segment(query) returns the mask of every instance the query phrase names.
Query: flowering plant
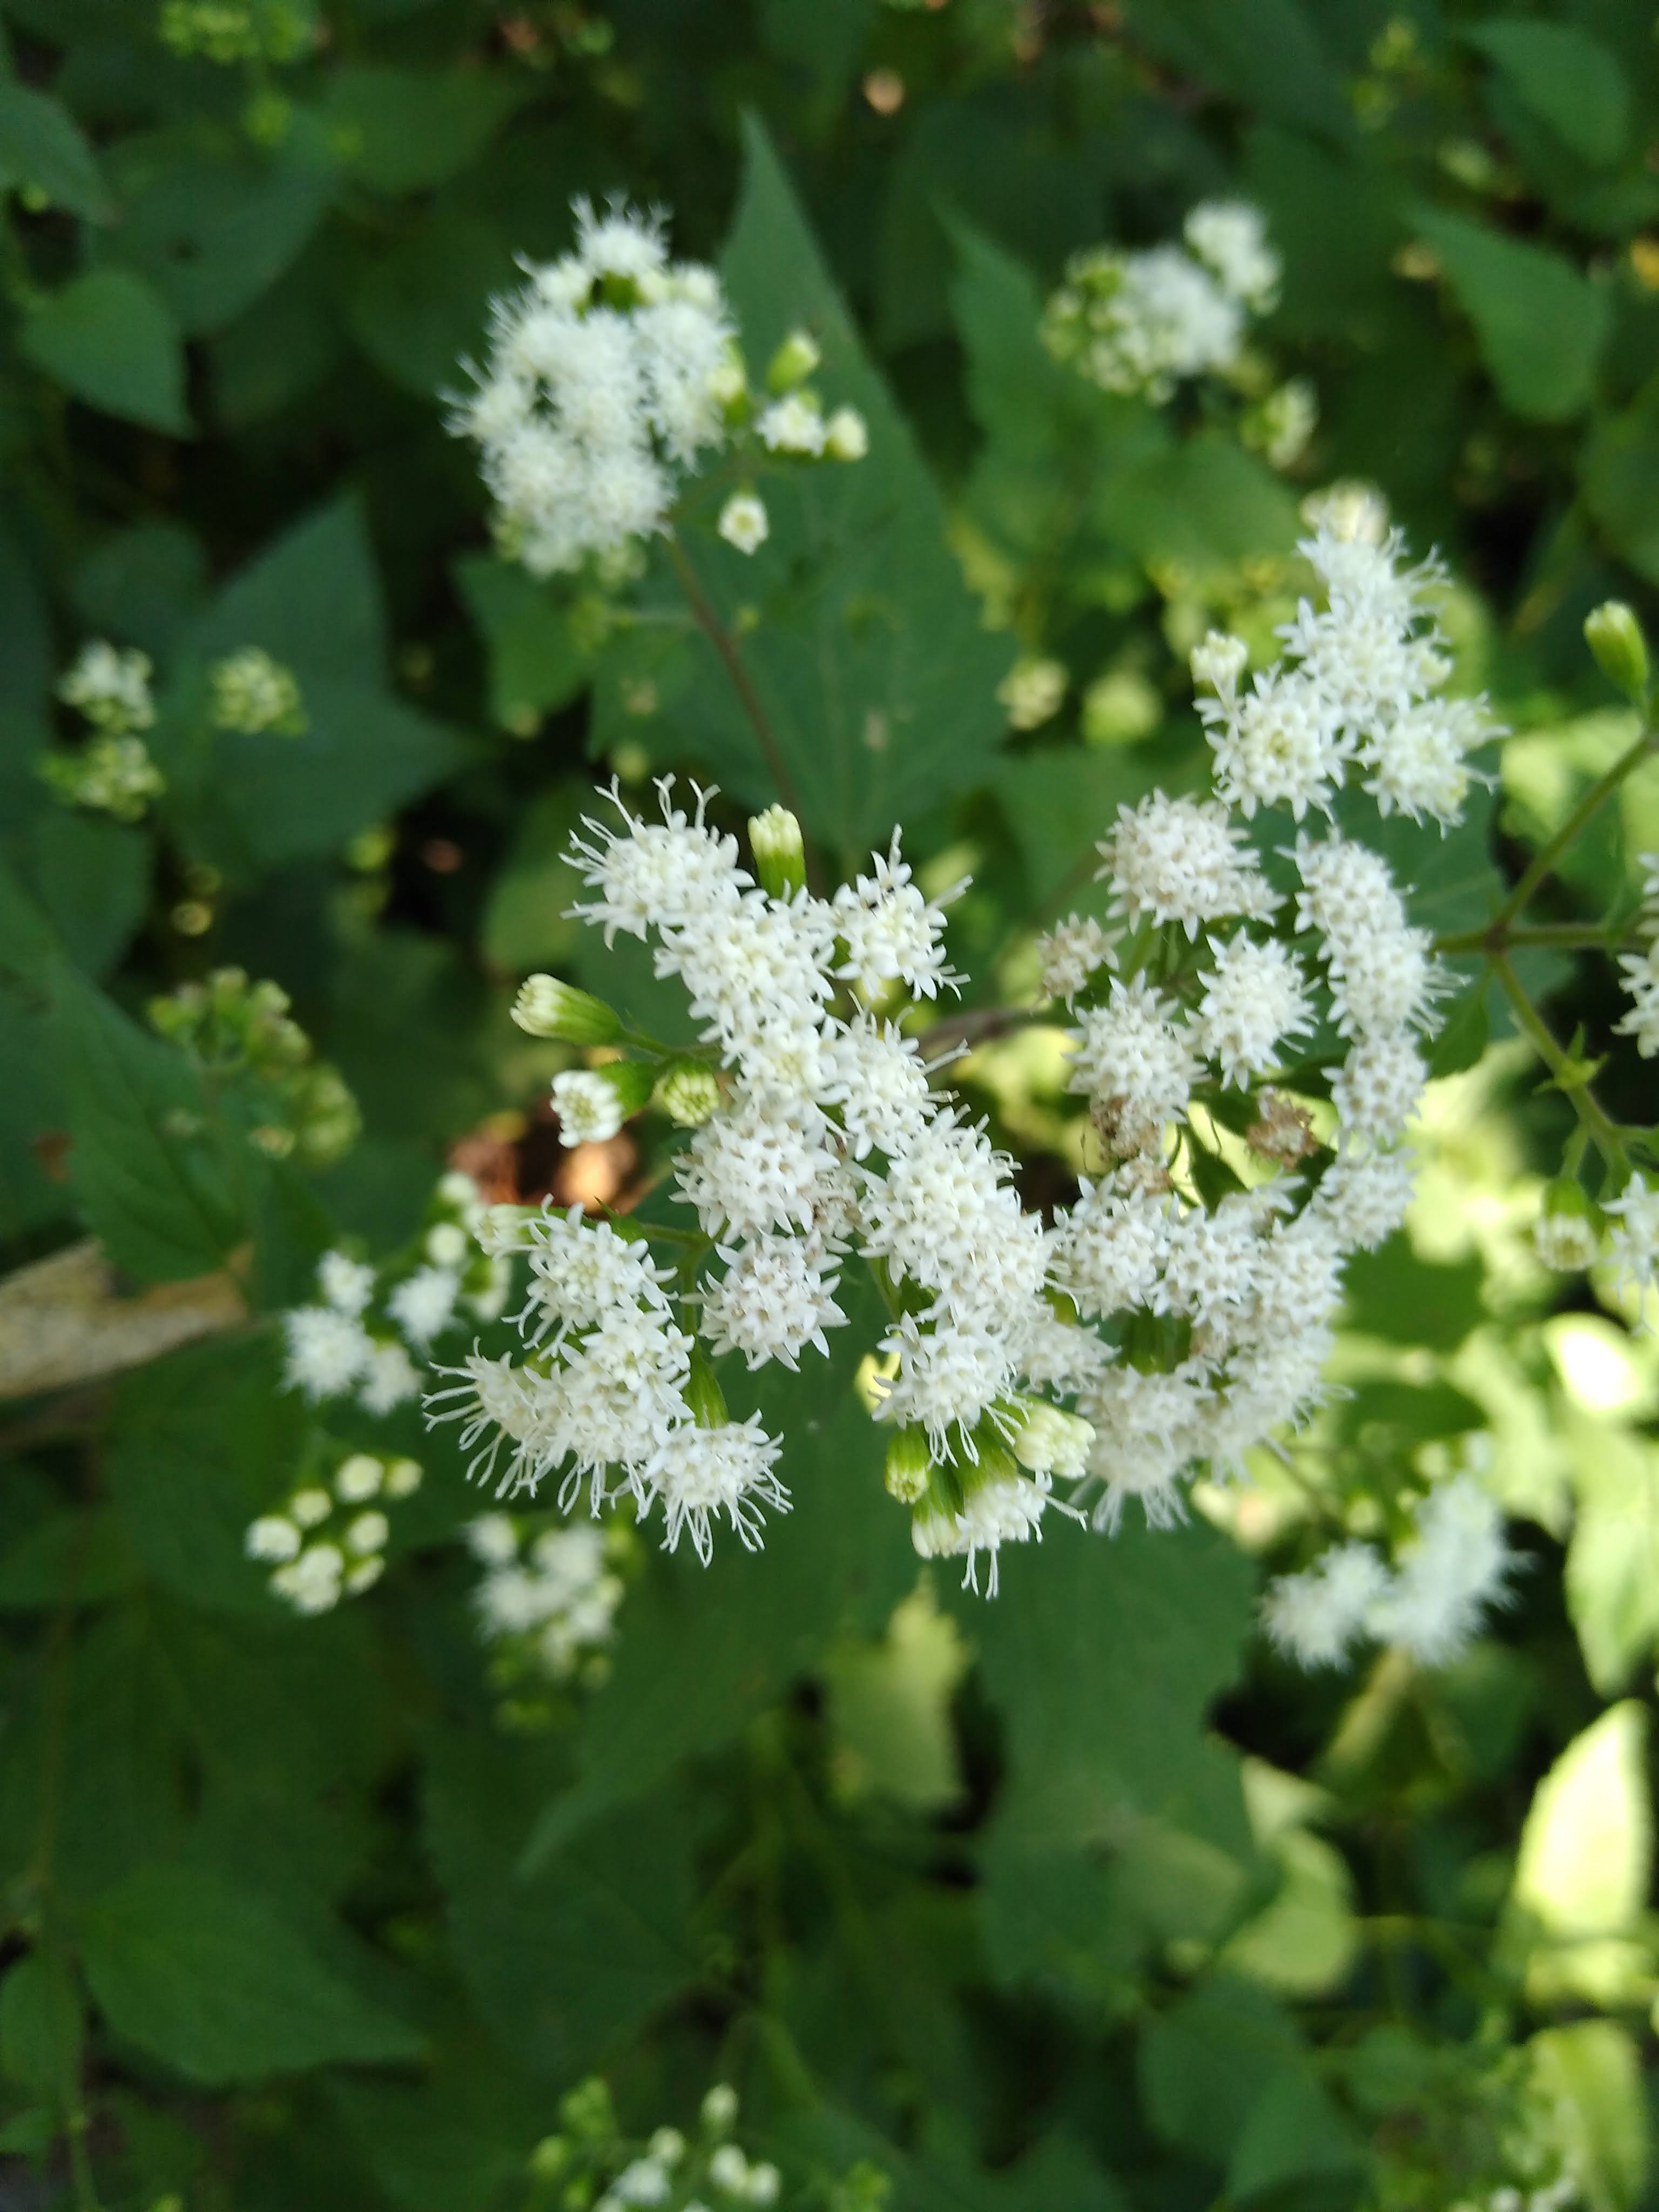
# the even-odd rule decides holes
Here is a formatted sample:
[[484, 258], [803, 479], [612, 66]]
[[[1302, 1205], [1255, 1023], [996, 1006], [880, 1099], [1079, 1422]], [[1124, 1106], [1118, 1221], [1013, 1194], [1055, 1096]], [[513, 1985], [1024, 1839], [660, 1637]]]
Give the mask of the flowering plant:
[[1641, 2212], [1658, 1981], [1643, 1683], [1659, 1651], [1659, 1352], [1647, 1325], [1658, 1241], [1659, 830], [1653, 776], [1650, 23], [1615, 3], [1526, 15], [1083, 4], [467, 9], [442, 0], [7, 0], [8, 486], [0, 518], [0, 2149], [76, 2212], [363, 2204], [433, 2212], [1210, 2203], [1254, 2212]]

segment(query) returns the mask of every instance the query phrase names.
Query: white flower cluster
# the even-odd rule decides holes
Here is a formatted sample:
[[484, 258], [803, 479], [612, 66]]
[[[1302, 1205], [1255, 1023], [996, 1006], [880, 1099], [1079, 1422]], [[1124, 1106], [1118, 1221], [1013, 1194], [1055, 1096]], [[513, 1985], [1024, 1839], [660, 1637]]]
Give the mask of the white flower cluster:
[[150, 684], [153, 666], [148, 656], [137, 650], [123, 651], [104, 640], [88, 642], [57, 686], [57, 696], [83, 716], [94, 734], [75, 750], [55, 750], [42, 755], [37, 763], [41, 776], [67, 804], [107, 814], [125, 823], [141, 820], [150, 801], [166, 790], [166, 780], [138, 732], [152, 726], [155, 717]]
[[420, 1394], [421, 1375], [410, 1354], [426, 1358], [435, 1340], [467, 1317], [491, 1320], [503, 1310], [511, 1274], [506, 1264], [480, 1257], [474, 1237], [484, 1213], [477, 1186], [467, 1175], [455, 1170], [440, 1179], [416, 1250], [379, 1268], [337, 1250], [324, 1254], [317, 1269], [317, 1302], [288, 1310], [282, 1318], [285, 1352], [284, 1382], [315, 1405], [352, 1395], [365, 1413], [382, 1417]]
[[121, 650], [106, 641], [88, 641], [57, 685], [58, 697], [83, 715], [94, 729], [117, 736], [150, 728], [155, 719], [150, 685], [153, 669], [149, 658], [139, 650]]
[[1621, 955], [1622, 987], [1633, 1002], [1630, 1012], [1616, 1025], [1616, 1033], [1632, 1036], [1639, 1055], [1644, 1059], [1659, 1054], [1659, 855], [1644, 854], [1641, 862], [1645, 872], [1642, 917], [1652, 934], [1641, 953]]
[[[763, 453], [809, 459], [860, 459], [868, 443], [863, 420], [850, 408], [828, 416], [801, 380], [817, 362], [817, 348], [804, 333], [786, 343], [777, 396], [756, 416], [731, 315], [717, 274], [707, 265], [670, 259], [660, 217], [614, 204], [603, 212], [577, 199], [575, 250], [547, 264], [526, 265], [526, 283], [493, 303], [489, 361], [481, 370], [466, 364], [477, 388], [453, 404], [451, 428], [477, 441], [502, 548], [539, 576], [575, 570], [591, 558], [614, 564], [632, 545], [663, 529], [682, 480], [706, 451], [750, 433]], [[766, 510], [751, 491], [728, 499], [719, 527], [729, 542], [750, 552], [767, 536]]]
[[286, 736], [301, 735], [308, 726], [298, 684], [294, 673], [262, 647], [246, 646], [215, 664], [209, 672], [211, 720], [216, 727], [252, 735], [270, 733]]
[[466, 1525], [467, 1547], [486, 1571], [474, 1595], [480, 1632], [487, 1644], [527, 1655], [541, 1672], [562, 1683], [586, 1668], [614, 1636], [617, 1610], [623, 1598], [623, 1580], [607, 1564], [605, 1535], [588, 1522], [567, 1528], [545, 1528], [526, 1542], [523, 1531], [509, 1513], [485, 1513]]
[[304, 1483], [291, 1494], [280, 1511], [257, 1518], [246, 1531], [245, 1549], [249, 1559], [272, 1565], [270, 1591], [303, 1615], [314, 1615], [332, 1609], [343, 1596], [360, 1595], [374, 1586], [383, 1574], [391, 1522], [379, 1502], [407, 1498], [420, 1486], [423, 1471], [412, 1458], [384, 1459], [359, 1451], [343, 1459], [327, 1486], [319, 1480]]
[[1324, 605], [1303, 599], [1293, 620], [1280, 628], [1285, 656], [1241, 689], [1249, 650], [1240, 638], [1212, 632], [1191, 655], [1221, 797], [1249, 817], [1259, 808], [1287, 807], [1299, 822], [1310, 809], [1326, 811], [1352, 769], [1382, 810], [1449, 826], [1460, 818], [1476, 773], [1469, 755], [1501, 734], [1483, 698], [1442, 697], [1452, 662], [1427, 599], [1443, 578], [1436, 562], [1402, 566], [1403, 541], [1396, 531], [1376, 543], [1367, 533], [1345, 534], [1340, 514], [1332, 514], [1298, 547], [1319, 578]]
[[1426, 1666], [1443, 1665], [1462, 1650], [1479, 1632], [1489, 1608], [1505, 1601], [1518, 1562], [1506, 1541], [1501, 1510], [1470, 1473], [1442, 1482], [1419, 1502], [1414, 1511], [1414, 1535], [1392, 1568], [1370, 1545], [1352, 1540], [1328, 1549], [1310, 1569], [1275, 1579], [1267, 1592], [1262, 1612], [1273, 1642], [1307, 1668], [1344, 1663], [1358, 1643], [1369, 1639], [1401, 1649]]
[[1269, 311], [1276, 301], [1280, 267], [1257, 209], [1241, 202], [1215, 202], [1194, 207], [1184, 223], [1184, 246], [1167, 244], [1140, 252], [1100, 246], [1074, 256], [1067, 264], [1065, 283], [1047, 304], [1041, 332], [1050, 352], [1110, 392], [1143, 393], [1157, 404], [1169, 399], [1180, 380], [1225, 372], [1238, 361], [1249, 315]]
[[[586, 2203], [588, 2191], [604, 2182], [592, 2212], [630, 2212], [630, 2208], [662, 2208], [662, 2212], [715, 2212], [716, 2207], [772, 2207], [780, 2200], [784, 2177], [770, 2161], [753, 2160], [730, 2136], [739, 2108], [736, 2093], [728, 2084], [717, 2084], [702, 2100], [698, 2135], [691, 2141], [676, 2126], [661, 2126], [637, 2148], [617, 2136], [609, 2094], [603, 2082], [594, 2079], [562, 2100], [560, 2111], [568, 2133], [549, 2140], [531, 2154], [532, 2172], [565, 2177], [577, 2162], [586, 2168], [575, 2185]], [[872, 2209], [886, 2199], [885, 2187], [872, 2191], [864, 2183], [875, 2171], [864, 2166], [848, 2178], [852, 2189], [837, 2189], [836, 2202], [867, 2203]]]

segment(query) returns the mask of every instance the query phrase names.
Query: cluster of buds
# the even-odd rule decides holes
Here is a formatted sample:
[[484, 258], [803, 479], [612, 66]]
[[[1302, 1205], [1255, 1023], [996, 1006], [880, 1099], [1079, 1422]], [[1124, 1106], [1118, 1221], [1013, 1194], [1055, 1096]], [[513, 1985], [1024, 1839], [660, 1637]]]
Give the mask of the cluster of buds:
[[257, 1518], [246, 1531], [246, 1556], [273, 1568], [268, 1584], [273, 1595], [305, 1616], [329, 1612], [345, 1597], [359, 1596], [374, 1586], [384, 1572], [391, 1523], [383, 1504], [409, 1498], [420, 1487], [422, 1468], [410, 1457], [384, 1459], [360, 1450], [343, 1459], [329, 1480], [302, 1480], [277, 1511]]
[[[787, 2179], [776, 2164], [751, 2158], [732, 2136], [738, 2116], [738, 2096], [728, 2084], [719, 2083], [704, 2096], [694, 2134], [665, 2124], [641, 2140], [623, 2134], [605, 2081], [597, 2076], [578, 2085], [559, 2104], [560, 2131], [543, 2139], [531, 2154], [528, 2175], [538, 2191], [559, 2185], [562, 2205], [599, 2212], [629, 2212], [629, 2208], [661, 2207], [664, 2212], [723, 2212], [737, 2207], [768, 2208], [780, 2203]], [[843, 2176], [790, 2179], [789, 2203], [816, 2212], [881, 2212], [890, 2201], [890, 2178], [867, 2161], [860, 2161]]]
[[270, 1158], [295, 1158], [309, 1167], [327, 1167], [344, 1157], [356, 1140], [362, 1123], [356, 1101], [337, 1068], [315, 1058], [311, 1040], [290, 1016], [289, 994], [272, 981], [252, 982], [241, 969], [227, 966], [151, 1001], [148, 1012], [153, 1029], [188, 1053], [214, 1091], [246, 1121], [249, 1140]]
[[216, 663], [210, 671], [210, 718], [215, 728], [252, 735], [300, 736], [305, 732], [308, 721], [295, 673], [259, 647], [246, 647]]

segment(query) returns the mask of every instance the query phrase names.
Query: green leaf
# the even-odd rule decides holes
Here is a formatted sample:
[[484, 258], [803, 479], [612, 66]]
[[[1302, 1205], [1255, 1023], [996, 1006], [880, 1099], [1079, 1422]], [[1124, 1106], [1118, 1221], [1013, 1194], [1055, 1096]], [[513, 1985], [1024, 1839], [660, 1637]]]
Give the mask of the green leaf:
[[219, 1267], [246, 1232], [248, 1173], [225, 1130], [211, 1118], [202, 1082], [181, 1053], [142, 1030], [64, 962], [57, 966], [53, 991], [53, 1035], [67, 1104], [76, 1195], [88, 1228], [100, 1237], [114, 1264], [145, 1282], [188, 1278]]
[[137, 827], [53, 805], [37, 817], [32, 839], [33, 872], [41, 902], [75, 962], [95, 977], [103, 975], [119, 961], [143, 916], [149, 896], [153, 848], [149, 838]]
[[69, 214], [101, 222], [108, 218], [111, 205], [95, 155], [69, 112], [58, 99], [11, 79], [0, 82], [0, 188], [32, 187], [42, 193], [48, 204]]
[[496, 229], [486, 222], [445, 211], [423, 221], [371, 258], [344, 267], [342, 304], [346, 325], [361, 349], [386, 375], [431, 408], [441, 392], [464, 387], [467, 382], [459, 361], [477, 350], [492, 294], [512, 287], [515, 276], [511, 253]]
[[216, 2087], [330, 2063], [402, 2060], [420, 2056], [421, 2040], [405, 2025], [361, 1996], [319, 1959], [264, 1899], [214, 1872], [159, 1863], [140, 1869], [94, 1902], [83, 1917], [83, 1960], [92, 1992], [114, 2031], [193, 2081]]
[[[682, 1553], [643, 1579], [628, 1596], [629, 1633], [618, 1640], [612, 1677], [589, 1701], [577, 1735], [578, 1784], [549, 1807], [532, 1842], [542, 1851], [602, 1812], [650, 1790], [686, 1756], [720, 1746], [814, 1664], [839, 1630], [874, 1630], [915, 1580], [915, 1563], [905, 1516], [882, 1489], [883, 1437], [851, 1389], [851, 1369], [878, 1328], [872, 1291], [855, 1276], [842, 1284], [849, 1326], [836, 1332], [830, 1361], [812, 1355], [797, 1377], [763, 1373], [753, 1395], [769, 1431], [787, 1438], [777, 1471], [793, 1494], [790, 1513], [769, 1518], [763, 1555], [750, 1555], [735, 1544], [719, 1545], [708, 1570]], [[697, 1655], [692, 1668], [676, 1657], [691, 1648]], [[738, 1411], [736, 1378], [725, 1384]]]
[[520, 738], [533, 734], [545, 713], [569, 702], [588, 680], [592, 657], [573, 641], [568, 611], [553, 599], [549, 586], [519, 567], [486, 554], [463, 555], [454, 565], [454, 574], [488, 653], [490, 709], [495, 721]]
[[1659, 583], [1659, 375], [1644, 385], [1632, 404], [1622, 412], [1599, 419], [1592, 431], [1583, 461], [1581, 483], [1583, 499], [1615, 551], [1648, 580]]
[[[946, 545], [945, 510], [907, 427], [867, 359], [770, 143], [752, 117], [745, 125], [746, 177], [738, 218], [722, 267], [750, 357], [762, 364], [792, 326], [811, 328], [823, 350], [819, 385], [830, 404], [853, 403], [868, 421], [871, 450], [864, 461], [798, 469], [765, 480], [773, 537], [750, 565], [719, 543], [696, 550], [705, 589], [731, 613], [738, 599], [760, 599], [761, 622], [741, 649], [815, 836], [848, 859], [885, 842], [892, 823], [976, 782], [1003, 731], [994, 693], [1012, 653], [986, 633]], [[676, 705], [677, 740], [695, 743], [730, 788], [757, 802], [777, 797], [766, 764], [711, 649], [699, 635], [691, 646], [697, 680]]]
[[81, 2007], [70, 1975], [62, 1956], [34, 1952], [15, 1963], [0, 1983], [0, 2074], [18, 2087], [66, 2107], [77, 2095], [82, 2040]]
[[1577, 1512], [1565, 1571], [1567, 1602], [1590, 1680], [1604, 1696], [1617, 1692], [1659, 1642], [1659, 1450], [1644, 1437], [1598, 1425], [1569, 1433], [1573, 1456]]
[[321, 112], [342, 161], [359, 179], [381, 191], [399, 195], [441, 184], [476, 161], [508, 114], [525, 97], [523, 89], [505, 74], [468, 66], [443, 72], [373, 63], [349, 63], [331, 72]]
[[1470, 26], [1462, 34], [1496, 64], [1522, 102], [1583, 160], [1599, 167], [1616, 164], [1625, 150], [1630, 118], [1630, 89], [1618, 58], [1586, 31], [1573, 24], [1516, 18], [1494, 18]]
[[298, 1395], [279, 1391], [277, 1346], [269, 1334], [195, 1345], [131, 1373], [121, 1382], [117, 1426], [106, 1463], [106, 1480], [132, 1550], [156, 1580], [193, 1604], [272, 1617], [276, 1605], [265, 1589], [264, 1571], [244, 1557], [243, 1540], [250, 1521], [276, 1506], [295, 1479], [309, 1418]]
[[1130, 13], [1133, 34], [1162, 59], [1270, 118], [1340, 139], [1352, 136], [1352, 124], [1339, 78], [1323, 47], [1318, 28], [1322, 11], [1292, 0], [1257, 0], [1245, 11], [1227, 0], [1136, 0]]
[[136, 1577], [136, 1562], [117, 1518], [106, 1510], [84, 1509], [58, 1512], [40, 1522], [0, 1557], [0, 1610], [52, 1610], [70, 1601], [89, 1607], [129, 1589]]
[[440, 1741], [428, 1765], [425, 1816], [429, 1845], [445, 1893], [455, 1955], [486, 2019], [525, 2064], [567, 2081], [599, 2062], [629, 2033], [696, 1976], [685, 1922], [690, 1905], [691, 1825], [678, 1798], [660, 1796], [600, 1821], [526, 1875], [517, 1864], [535, 1809], [541, 1774], [522, 1745], [455, 1736]]
[[257, 150], [239, 136], [216, 149], [185, 127], [125, 137], [110, 153], [108, 171], [123, 212], [103, 246], [106, 256], [144, 276], [166, 300], [183, 330], [192, 337], [222, 329], [258, 298], [297, 256], [324, 214], [334, 182], [323, 128], [318, 119], [295, 110], [281, 147], [274, 154]]
[[180, 330], [167, 302], [144, 278], [124, 269], [92, 270], [29, 307], [19, 339], [24, 355], [76, 398], [104, 412], [180, 436], [193, 434], [185, 401], [185, 364]]
[[1301, 530], [1296, 498], [1261, 459], [1241, 447], [1236, 438], [1218, 434], [1196, 434], [1131, 473], [1115, 495], [1122, 503], [1112, 520], [1113, 534], [1145, 564], [1171, 562], [1201, 583], [1255, 557], [1290, 552]]
[[1462, 216], [1422, 208], [1416, 216], [1416, 229], [1441, 260], [1452, 293], [1474, 325], [1480, 354], [1506, 404], [1526, 419], [1563, 422], [1582, 412], [1592, 398], [1596, 369], [1609, 325], [1608, 295], [1553, 249], [1510, 237]]
[[[1253, 1620], [1254, 1572], [1228, 1540], [1200, 1523], [1155, 1531], [1131, 1521], [1114, 1537], [1105, 1539], [1056, 1521], [1041, 1547], [1005, 1553], [997, 1603], [958, 1602], [957, 1613], [976, 1650], [985, 1686], [1009, 1728], [1009, 1768], [1000, 1817], [1054, 1842], [1109, 1840], [1148, 1815], [1204, 1833], [1216, 1825], [1209, 1757], [1200, 1722], [1211, 1700], [1234, 1678]], [[1248, 1854], [1249, 1841], [1236, 1780], [1221, 1820], [1220, 1839]], [[1110, 1698], [1054, 1698], [1055, 1682], [1112, 1682]]]
[[1593, 2212], [1630, 2212], [1639, 2200], [1652, 2158], [1641, 2057], [1629, 2032], [1610, 2020], [1587, 2020], [1544, 2030], [1527, 2045], [1534, 2089], [1551, 2113], [1563, 2148], [1563, 2169], [1572, 2173]]
[[1249, 2115], [1228, 2164], [1228, 2197], [1242, 2206], [1285, 2189], [1289, 2185], [1344, 2175], [1353, 2183], [1352, 2201], [1367, 2163], [1363, 2146], [1340, 2117], [1320, 2083], [1304, 2065], [1279, 2070], [1267, 2082]]
[[1612, 1706], [1569, 1745], [1538, 1785], [1522, 1829], [1512, 1893], [1513, 1904], [1557, 1942], [1606, 1938], [1634, 1933], [1648, 1898], [1653, 1863], [1653, 1820], [1645, 1762], [1646, 1714], [1641, 1704], [1631, 1698]]
[[1291, 2016], [1275, 1999], [1249, 1983], [1218, 1974], [1152, 2020], [1139, 2039], [1139, 2084], [1150, 2124], [1166, 2142], [1213, 2165], [1225, 2166], [1243, 2142], [1258, 2101], [1276, 2075], [1303, 2063], [1302, 2044]]
[[[463, 757], [454, 735], [391, 696], [385, 680], [387, 640], [378, 571], [360, 506], [349, 496], [305, 516], [223, 588], [188, 635], [155, 736], [156, 756], [179, 782], [178, 804], [216, 854], [246, 866], [267, 866], [337, 849], [356, 831], [385, 817], [453, 769]], [[297, 736], [216, 732], [204, 751], [199, 742], [209, 663], [254, 644], [294, 671], [302, 695], [307, 727]]]
[[1425, 1262], [1416, 1256], [1405, 1239], [1395, 1237], [1376, 1252], [1354, 1254], [1347, 1269], [1345, 1289], [1348, 1325], [1358, 1332], [1397, 1342], [1425, 1345], [1443, 1352], [1454, 1351], [1485, 1316], [1481, 1291], [1486, 1271], [1479, 1256], [1452, 1263]]
[[568, 908], [584, 892], [580, 878], [564, 858], [570, 838], [593, 799], [590, 786], [570, 780], [542, 793], [520, 820], [506, 856], [491, 884], [483, 921], [481, 950], [491, 970], [514, 979], [535, 970], [563, 968], [589, 933], [582, 922], [569, 917]]

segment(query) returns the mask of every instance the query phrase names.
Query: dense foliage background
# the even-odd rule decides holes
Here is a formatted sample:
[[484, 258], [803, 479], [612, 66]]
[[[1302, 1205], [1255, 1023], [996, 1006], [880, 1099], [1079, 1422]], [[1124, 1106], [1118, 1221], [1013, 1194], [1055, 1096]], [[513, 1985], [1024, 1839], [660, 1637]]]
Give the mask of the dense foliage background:
[[[1516, 734], [1472, 830], [1395, 841], [1434, 927], [1468, 929], [1633, 727], [1583, 649], [1585, 611], [1659, 584], [1659, 92], [1651, 8], [1615, 0], [1516, 9], [1352, 0], [622, 0], [602, 13], [561, 0], [4, 0], [0, 524], [0, 1233], [11, 1266], [67, 1257], [0, 1289], [0, 1857], [9, 1922], [0, 1996], [5, 2203], [465, 2212], [562, 2200], [547, 2137], [574, 2083], [604, 2070], [630, 2132], [690, 2118], [710, 2081], [729, 2078], [797, 2203], [868, 2160], [902, 2208], [1452, 2206], [1571, 2168], [1595, 2212], [1644, 2202], [1658, 1978], [1645, 1731], [1659, 1620], [1659, 1356], [1621, 1316], [1534, 1266], [1523, 1235], [1569, 1122], [1470, 963], [1441, 1050], [1413, 1236], [1358, 1270], [1337, 1400], [1297, 1461], [1170, 1534], [1052, 1535], [1008, 1560], [994, 1606], [917, 1572], [844, 1359], [818, 1368], [817, 1427], [792, 1422], [794, 1510], [759, 1559], [626, 1553], [616, 1643], [602, 1679], [527, 1694], [480, 1650], [459, 1528], [478, 1507], [448, 1435], [348, 1415], [334, 1441], [414, 1454], [427, 1469], [374, 1593], [316, 1621], [283, 1612], [241, 1546], [317, 1445], [269, 1322], [343, 1236], [382, 1255], [413, 1236], [447, 1159], [499, 1195], [625, 1198], [649, 1168], [626, 1136], [596, 1159], [560, 1155], [541, 1103], [560, 1057], [510, 1027], [511, 988], [533, 967], [612, 988], [573, 923], [562, 845], [595, 777], [687, 769], [763, 804], [769, 779], [701, 640], [499, 562], [473, 465], [439, 403], [514, 262], [562, 250], [574, 191], [672, 205], [678, 251], [720, 261], [753, 362], [805, 321], [872, 441], [830, 524], [769, 568], [705, 541], [708, 586], [763, 659], [814, 836], [843, 866], [902, 819], [940, 883], [972, 868], [952, 942], [987, 996], [1029, 986], [1030, 929], [1087, 892], [1091, 846], [1123, 799], [1192, 780], [1203, 757], [1183, 654], [1213, 618], [1264, 636], [1291, 606], [1298, 499], [1336, 477], [1366, 477], [1458, 580], [1449, 622]], [[1288, 476], [1241, 440], [1235, 398], [1108, 399], [1053, 364], [1036, 338], [1042, 301], [1077, 247], [1170, 237], [1195, 199], [1237, 192], [1262, 207], [1286, 265], [1257, 379], [1310, 378], [1322, 419]], [[1296, 1675], [1255, 1632], [1255, 1592], [1322, 1520], [1378, 1526], [1402, 1469], [1481, 1463], [1531, 1560], [1497, 1632], [1447, 1670]], [[52, 687], [92, 637], [153, 658], [165, 793], [139, 823], [65, 807], [37, 770], [72, 726]], [[276, 982], [362, 1115], [307, 1149], [319, 1101], [238, 1036], [161, 1040], [149, 1000], [228, 964]], [[966, 1079], [1040, 1203], [1066, 1192], [1079, 1158], [1051, 1032], [981, 1051]], [[1635, 896], [1635, 853], [1659, 847], [1659, 784], [1638, 774], [1549, 895], [1562, 921]], [[302, 733], [213, 730], [207, 670], [256, 645], [295, 672]], [[1548, 955], [1531, 981], [1600, 1054], [1619, 1009], [1608, 963]], [[1066, 703], [1035, 732], [1012, 732], [997, 690], [1018, 653], [1065, 664]], [[1615, 1053], [1601, 1081], [1626, 1119], [1645, 1119], [1647, 1065]], [[121, 1304], [76, 1240], [101, 1238]]]

